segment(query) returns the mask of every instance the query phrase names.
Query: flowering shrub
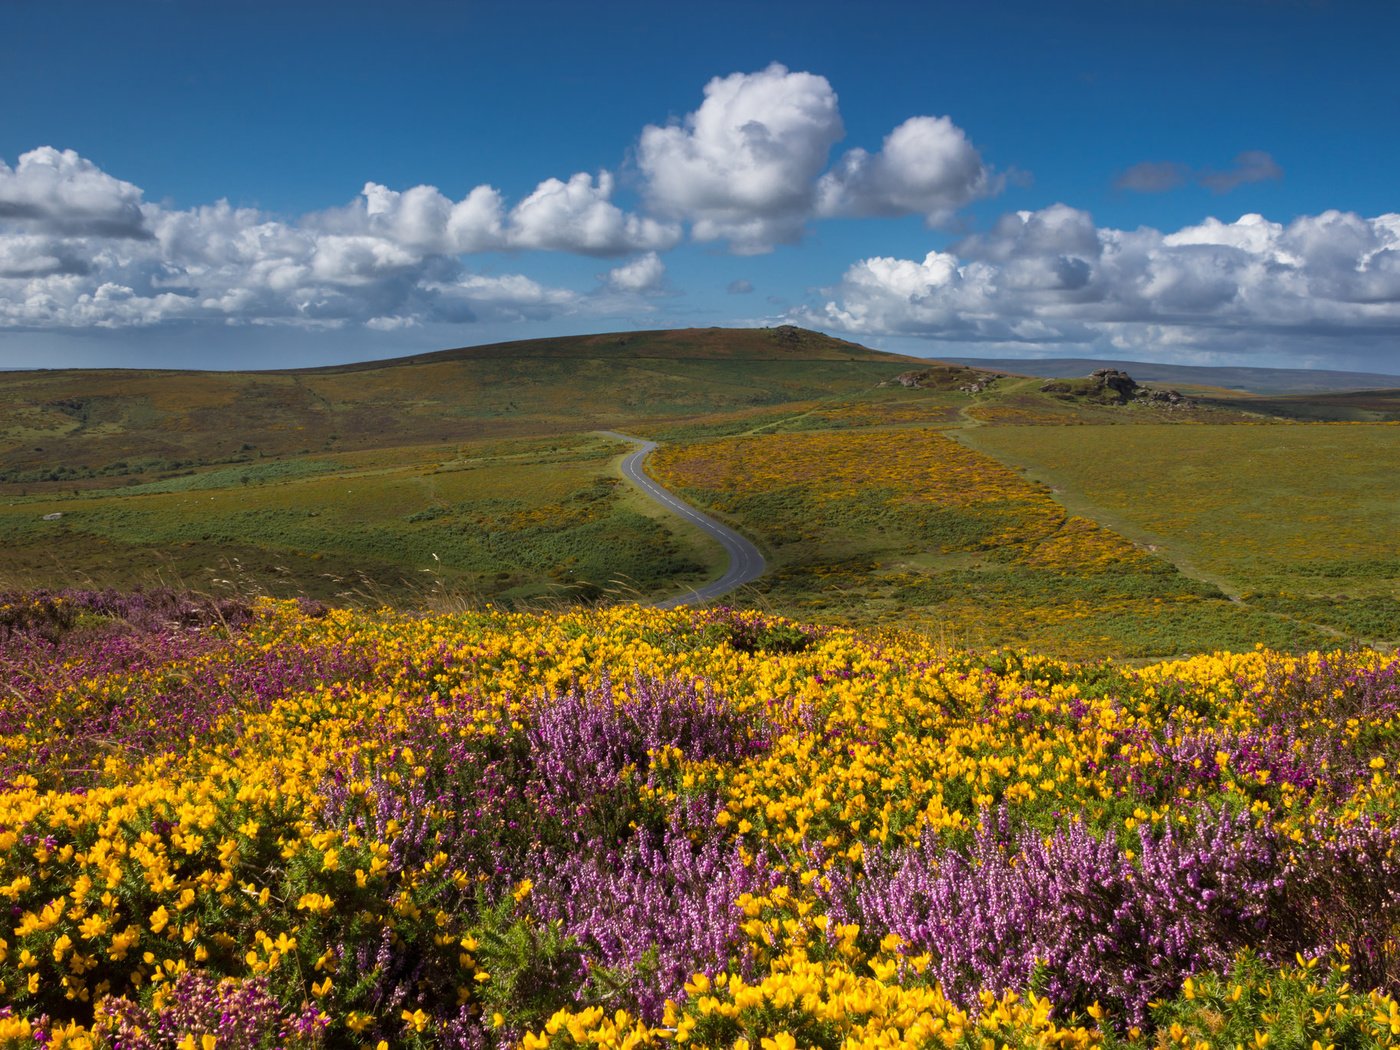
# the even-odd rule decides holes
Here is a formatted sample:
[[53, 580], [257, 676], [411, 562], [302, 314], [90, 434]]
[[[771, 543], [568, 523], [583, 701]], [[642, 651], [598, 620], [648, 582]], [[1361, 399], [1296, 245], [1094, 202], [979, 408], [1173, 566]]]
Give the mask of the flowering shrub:
[[1047, 486], [967, 445], [972, 431], [963, 430], [958, 441], [947, 430], [928, 426], [878, 430], [836, 429], [752, 433], [664, 445], [651, 460], [657, 478], [692, 501], [718, 512], [761, 541], [770, 554], [770, 571], [756, 584], [772, 608], [829, 622], [918, 626], [963, 646], [1018, 645], [1077, 656], [1155, 656], [1212, 647], [1251, 647], [1258, 642], [1296, 649], [1332, 638], [1311, 624], [1259, 612], [1249, 603], [1229, 601], [1216, 586], [1184, 574], [1162, 556], [1095, 521], [1068, 513]]
[[[876, 1046], [1251, 1044], [1381, 1046], [1400, 1040], [1400, 1010], [1390, 998], [1400, 972], [1397, 658], [1376, 652], [1218, 654], [1145, 667], [1080, 666], [1023, 653], [948, 653], [917, 636], [816, 630], [750, 611], [619, 608], [532, 615], [485, 612], [429, 617], [260, 603], [247, 617], [186, 623], [133, 602], [90, 622], [13, 628], [0, 658], [0, 1045], [462, 1047], [604, 1045]], [[1324, 1019], [1285, 1021], [1304, 1006]]]
[[1113, 832], [1095, 838], [1078, 820], [1048, 838], [1031, 831], [1007, 841], [1005, 812], [1000, 820], [984, 822], [968, 852], [940, 850], [933, 838], [888, 856], [872, 850], [859, 894], [859, 919], [869, 935], [895, 933], [905, 954], [928, 954], [930, 972], [954, 1000], [971, 1006], [984, 989], [1000, 994], [1028, 987], [1034, 976], [1055, 1004], [1081, 1009], [1100, 999], [1134, 1024], [1144, 1021], [1148, 1002], [1174, 990], [1182, 975], [1225, 965], [1236, 949], [1261, 940], [1284, 879], [1269, 835], [1254, 828], [1247, 817], [1209, 814], [1181, 832], [1167, 824], [1160, 837], [1142, 826], [1131, 850], [1122, 850]]

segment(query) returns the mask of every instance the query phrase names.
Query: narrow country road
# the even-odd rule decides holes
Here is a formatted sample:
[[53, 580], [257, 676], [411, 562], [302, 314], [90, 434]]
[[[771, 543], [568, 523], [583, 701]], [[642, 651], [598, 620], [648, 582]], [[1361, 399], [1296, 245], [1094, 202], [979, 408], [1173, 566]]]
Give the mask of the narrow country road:
[[766, 562], [759, 550], [747, 538], [681, 500], [648, 476], [643, 469], [646, 459], [658, 445], [654, 442], [611, 431], [599, 431], [607, 436], [640, 446], [622, 460], [622, 474], [645, 495], [671, 512], [696, 526], [719, 542], [729, 555], [729, 568], [720, 578], [684, 594], [654, 603], [657, 608], [671, 608], [684, 604], [698, 604], [710, 601], [760, 577], [766, 571]]

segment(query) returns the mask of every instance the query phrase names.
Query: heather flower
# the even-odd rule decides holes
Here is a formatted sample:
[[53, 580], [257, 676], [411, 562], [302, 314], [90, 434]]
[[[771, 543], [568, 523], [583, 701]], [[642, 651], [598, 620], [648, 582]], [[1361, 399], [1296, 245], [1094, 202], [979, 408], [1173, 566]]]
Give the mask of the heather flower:
[[1236, 948], [1259, 939], [1283, 885], [1271, 836], [1255, 830], [1246, 816], [1206, 815], [1186, 831], [1168, 827], [1158, 836], [1142, 828], [1131, 859], [1111, 832], [1098, 839], [1078, 820], [1049, 837], [1030, 832], [1011, 836], [1004, 814], [984, 822], [967, 851], [942, 851], [931, 837], [916, 849], [872, 853], [857, 896], [859, 913], [874, 934], [893, 933], [903, 939], [906, 954], [930, 953], [930, 972], [954, 1000], [971, 1005], [983, 989], [997, 994], [1025, 989], [1036, 976], [1054, 1003], [1081, 1009], [1096, 1001], [1115, 1004], [1132, 1024], [1142, 1022], [1149, 1001], [1174, 991], [1184, 975], [1224, 964]]
[[105, 998], [96, 1009], [93, 1030], [116, 1050], [176, 1050], [193, 1037], [195, 1046], [206, 1045], [211, 1038], [224, 1050], [259, 1050], [320, 1047], [329, 1019], [310, 1006], [288, 1011], [268, 990], [266, 980], [257, 978], [241, 981], [231, 979], [217, 980], [209, 974], [192, 971], [179, 975], [161, 1007], [143, 1007], [125, 997]]

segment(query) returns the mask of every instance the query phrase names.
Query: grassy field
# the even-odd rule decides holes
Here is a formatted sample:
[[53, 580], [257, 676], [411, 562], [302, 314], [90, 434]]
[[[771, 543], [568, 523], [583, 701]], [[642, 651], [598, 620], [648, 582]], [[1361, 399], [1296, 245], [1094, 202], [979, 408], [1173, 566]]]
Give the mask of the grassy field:
[[386, 362], [290, 372], [238, 373], [119, 371], [38, 371], [0, 375], [0, 495], [35, 494], [144, 483], [203, 469], [333, 452], [508, 437], [564, 434], [650, 422], [679, 424], [718, 412], [738, 412], [868, 390], [919, 363], [800, 329], [704, 329], [543, 340], [467, 349]]
[[984, 427], [960, 432], [962, 439], [1009, 462], [1024, 466], [1029, 475], [1054, 487], [1061, 502], [1114, 526], [1257, 607], [1309, 619], [1360, 637], [1396, 642], [1400, 634], [1400, 429], [1390, 425], [1313, 424], [1309, 425], [1102, 428], [1092, 426], [1057, 428]]
[[1259, 642], [1286, 647], [1314, 644], [1331, 636], [1326, 629], [1231, 601], [1217, 586], [1183, 573], [1169, 561], [1057, 503], [1047, 488], [930, 428], [761, 435], [670, 446], [658, 453], [654, 472], [681, 494], [729, 519], [765, 545], [774, 570], [755, 587], [764, 600], [783, 613], [843, 622], [910, 625], [960, 646], [1018, 645], [1059, 654], [1141, 656], [1204, 648], [1248, 648]]
[[591, 433], [612, 428], [661, 441], [660, 477], [727, 518], [767, 548], [774, 569], [750, 596], [796, 616], [846, 623], [909, 623], [959, 646], [1026, 645], [1066, 656], [1144, 657], [1260, 643], [1291, 649], [1349, 641], [1400, 642], [1396, 432], [1385, 425], [1298, 424], [1297, 419], [1387, 419], [1395, 391], [1264, 398], [1199, 388], [1183, 400], [1136, 398], [1125, 403], [1084, 377], [1060, 383], [896, 357], [795, 328], [624, 333], [504, 344], [333, 368], [270, 373], [44, 372], [6, 374], [0, 384], [0, 579], [16, 585], [177, 583], [360, 601], [542, 603], [673, 594], [722, 569], [722, 552], [623, 485], [614, 466], [624, 447]]
[[217, 470], [113, 491], [98, 490], [60, 499], [29, 499], [0, 507], [0, 575], [23, 585], [81, 580], [104, 585], [182, 581], [203, 587], [220, 578], [245, 589], [328, 598], [354, 593], [403, 602], [451, 593], [485, 601], [572, 600], [680, 590], [718, 568], [718, 554], [624, 484], [614, 469], [624, 444], [589, 434], [556, 438], [403, 448], [283, 460]]

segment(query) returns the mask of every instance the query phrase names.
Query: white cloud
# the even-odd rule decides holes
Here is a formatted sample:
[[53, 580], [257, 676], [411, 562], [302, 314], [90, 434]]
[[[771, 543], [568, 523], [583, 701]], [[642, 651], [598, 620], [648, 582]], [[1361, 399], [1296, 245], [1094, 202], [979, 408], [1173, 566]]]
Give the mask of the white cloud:
[[962, 130], [946, 117], [918, 116], [906, 120], [885, 138], [882, 150], [873, 155], [859, 148], [847, 152], [836, 166], [819, 180], [817, 209], [821, 215], [872, 216], [923, 215], [930, 225], [942, 224], [957, 210], [974, 200], [999, 192], [1002, 180], [991, 172]]
[[611, 175], [604, 170], [595, 180], [586, 173], [575, 174], [566, 182], [549, 178], [511, 211], [509, 238], [511, 246], [519, 248], [568, 251], [599, 255], [616, 255], [638, 250], [671, 248], [680, 240], [680, 226], [625, 213], [610, 201], [614, 183]]
[[537, 320], [572, 312], [582, 305], [582, 297], [571, 290], [546, 287], [526, 276], [517, 274], [494, 276], [475, 274], [464, 274], [453, 283], [431, 286], [430, 290], [440, 299], [440, 307], [435, 313], [437, 318], [453, 320], [465, 319], [499, 321]]
[[658, 291], [663, 287], [666, 270], [663, 262], [655, 252], [650, 252], [611, 270], [605, 275], [604, 282], [613, 290], [626, 293], [645, 293]]
[[460, 201], [452, 202], [435, 187], [422, 185], [400, 192], [369, 181], [363, 189], [364, 217], [369, 231], [426, 254], [472, 253], [505, 247], [502, 197], [494, 188], [486, 185], [477, 186]]
[[88, 272], [91, 264], [85, 259], [81, 244], [74, 244], [63, 238], [46, 235], [17, 234], [9, 236], [0, 236], [0, 278], [29, 278], [61, 274], [80, 274]]
[[872, 256], [851, 266], [820, 310], [802, 310], [794, 317], [857, 335], [911, 335], [951, 344], [991, 344], [1015, 352], [1065, 351], [1068, 343], [1086, 353], [1135, 351], [1235, 354], [1265, 350], [1302, 355], [1353, 350], [1356, 357], [1391, 353], [1400, 332], [1400, 214], [1367, 219], [1351, 213], [1329, 212], [1280, 224], [1249, 214], [1230, 224], [1213, 219], [1167, 234], [1146, 227], [1131, 231], [1096, 227], [1088, 214], [1060, 204], [1043, 210], [1005, 215], [990, 232], [965, 239], [947, 252], [930, 252], [922, 261]]
[[147, 237], [141, 205], [141, 190], [132, 184], [111, 177], [73, 151], [44, 146], [21, 155], [14, 170], [0, 160], [0, 222], [17, 222], [33, 232], [125, 238]]
[[737, 253], [758, 253], [799, 239], [814, 206], [816, 180], [826, 165], [831, 147], [844, 133], [835, 94], [825, 77], [803, 72], [791, 72], [776, 62], [761, 72], [713, 78], [705, 87], [703, 104], [680, 124], [644, 128], [637, 153], [650, 205], [662, 215], [691, 221], [693, 237], [701, 241], [727, 240]]
[[421, 322], [412, 317], [392, 316], [380, 316], [371, 318], [365, 322], [365, 327], [371, 330], [381, 332], [393, 332], [421, 326]]
[[665, 272], [655, 249], [672, 247], [682, 235], [678, 225], [626, 213], [610, 201], [614, 183], [610, 173], [546, 181], [508, 212], [500, 192], [483, 184], [456, 202], [431, 185], [396, 191], [371, 181], [350, 205], [287, 221], [224, 202], [178, 211], [143, 202], [140, 188], [111, 177], [77, 154], [45, 148], [25, 154], [13, 170], [0, 162], [0, 327], [55, 328], [147, 326], [175, 320], [324, 327], [359, 323], [383, 332], [422, 323], [539, 317], [583, 308], [587, 298], [563, 289], [550, 289], [522, 275], [485, 276], [469, 273], [461, 256], [491, 250], [553, 250], [595, 255], [649, 253], [617, 270], [617, 287], [653, 288]]

